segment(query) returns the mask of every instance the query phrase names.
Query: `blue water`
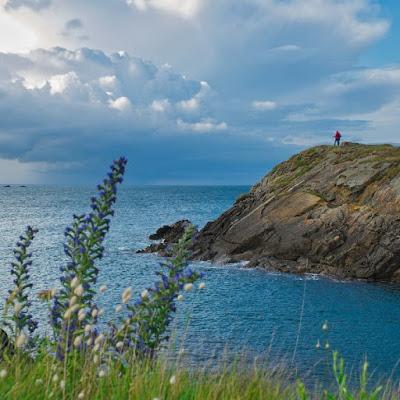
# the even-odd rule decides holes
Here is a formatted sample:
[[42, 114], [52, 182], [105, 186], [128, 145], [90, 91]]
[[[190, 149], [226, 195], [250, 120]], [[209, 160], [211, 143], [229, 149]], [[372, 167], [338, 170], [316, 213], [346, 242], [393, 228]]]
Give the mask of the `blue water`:
[[[327, 365], [333, 349], [337, 349], [356, 372], [366, 356], [374, 372], [374, 379], [391, 376], [400, 377], [400, 370], [397, 363], [400, 358], [400, 286], [360, 282], [343, 282], [309, 276], [303, 277], [270, 273], [260, 270], [250, 270], [236, 266], [219, 266], [197, 262], [194, 266], [205, 273], [206, 290], [189, 294], [186, 301], [179, 305], [179, 324], [173, 327], [189, 362], [211, 363], [225, 355], [267, 358], [271, 362], [283, 362], [308, 380], [325, 379], [329, 374]], [[131, 285], [137, 293], [152, 282], [160, 260], [154, 255], [136, 255], [134, 251], [148, 244], [147, 237], [161, 225], [187, 217], [200, 227], [228, 208], [240, 194], [247, 191], [249, 187], [124, 187], [120, 192], [116, 208], [116, 215], [106, 244], [107, 254], [101, 265], [99, 284], [106, 283], [109, 289], [99, 301], [107, 310], [105, 318], [112, 316], [113, 306], [119, 302], [121, 289]], [[12, 255], [12, 247], [25, 225], [30, 224], [41, 229], [34, 244], [34, 266], [32, 274], [36, 292], [57, 285], [58, 269], [65, 260], [62, 249], [64, 227], [70, 222], [72, 214], [87, 211], [88, 200], [94, 192], [90, 187], [29, 186], [25, 188], [14, 186], [10, 188], [0, 187], [0, 254], [3, 272], [0, 276], [0, 291], [3, 298], [11, 280], [7, 271]], [[41, 323], [42, 331], [46, 330], [46, 310], [35, 299], [34, 306]], [[331, 349], [316, 349], [315, 344], [319, 338], [323, 347], [328, 340]], [[320, 327], [326, 319], [330, 330], [324, 334]], [[182, 321], [188, 326], [182, 329]]]

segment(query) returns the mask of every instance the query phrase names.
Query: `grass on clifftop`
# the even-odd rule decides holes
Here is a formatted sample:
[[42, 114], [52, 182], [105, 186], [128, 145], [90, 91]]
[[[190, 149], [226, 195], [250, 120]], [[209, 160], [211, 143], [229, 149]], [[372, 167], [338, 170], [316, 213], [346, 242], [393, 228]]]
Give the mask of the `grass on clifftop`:
[[400, 173], [400, 148], [388, 144], [374, 145], [367, 145], [348, 142], [339, 147], [324, 145], [312, 147], [297, 154], [285, 161], [275, 166], [270, 172], [271, 180], [271, 189], [273, 192], [287, 189], [299, 178], [301, 178], [316, 167], [322, 162], [326, 161], [333, 164], [338, 164], [355, 161], [358, 163], [373, 163], [377, 168], [381, 165], [387, 163], [390, 165], [385, 176], [388, 178], [394, 177]]

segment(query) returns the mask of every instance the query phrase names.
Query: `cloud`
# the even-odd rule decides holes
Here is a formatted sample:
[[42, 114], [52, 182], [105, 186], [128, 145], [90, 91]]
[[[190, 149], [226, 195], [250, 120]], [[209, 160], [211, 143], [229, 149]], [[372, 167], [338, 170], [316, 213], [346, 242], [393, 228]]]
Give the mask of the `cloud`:
[[89, 39], [89, 37], [86, 33], [84, 24], [81, 19], [77, 18], [72, 18], [66, 22], [63, 30], [61, 33], [62, 36], [69, 38], [74, 38], [79, 40], [80, 41], [85, 41]]
[[5, 4], [5, 9], [8, 10], [13, 10], [18, 9], [23, 7], [31, 9], [35, 11], [40, 11], [47, 8], [52, 4], [52, 0], [8, 0]]
[[[226, 123], [210, 117], [203, 105], [207, 101], [205, 89], [210, 90], [209, 86], [203, 82], [192, 81], [177, 73], [168, 65], [158, 66], [123, 52], [108, 55], [98, 50], [84, 49], [72, 51], [61, 48], [54, 48], [49, 50], [39, 49], [24, 55], [0, 55], [5, 70], [0, 76], [0, 114], [3, 118], [0, 133], [0, 158], [16, 159], [23, 162], [48, 163], [48, 173], [52, 165], [58, 170], [63, 165], [79, 165], [87, 160], [102, 158], [112, 149], [120, 149], [125, 152], [146, 138], [154, 139], [154, 135], [166, 136], [199, 133], [227, 130]], [[191, 114], [189, 121], [183, 122], [187, 117], [181, 103], [194, 98], [201, 99], [195, 114]]]
[[127, 97], [123, 96], [118, 98], [114, 100], [113, 99], [109, 99], [109, 107], [120, 111], [128, 111], [130, 110], [132, 105], [131, 104], [130, 100]]
[[160, 100], [154, 100], [151, 105], [151, 108], [155, 111], [159, 112], [163, 112], [167, 111], [170, 107], [171, 106], [169, 100], [167, 99], [164, 99]]
[[22, 22], [14, 18], [10, 13], [2, 12], [0, 7], [0, 47], [1, 51], [6, 52], [27, 51], [33, 47], [37, 44], [37, 35], [32, 29]]
[[[364, 139], [373, 137], [373, 129], [380, 129], [389, 139], [391, 130], [400, 123], [395, 105], [400, 103], [400, 73], [397, 67], [353, 70], [329, 76], [317, 85], [273, 100], [262, 99], [254, 100], [228, 98], [214, 90], [208, 82], [189, 79], [177, 72], [169, 64], [157, 65], [122, 51], [110, 54], [89, 48], [84, 48], [73, 51], [58, 47], [47, 50], [38, 49], [26, 54], [0, 54], [0, 114], [2, 121], [0, 132], [0, 159], [8, 159], [31, 165], [41, 165], [36, 171], [49, 177], [77, 173], [90, 163], [96, 166], [108, 158], [122, 153], [135, 158], [137, 168], [143, 176], [143, 182], [160, 182], [150, 163], [164, 176], [175, 171], [166, 181], [173, 182], [189, 158], [196, 157], [190, 164], [194, 168], [201, 168], [201, 163], [215, 165], [215, 172], [209, 179], [230, 175], [222, 170], [233, 160], [241, 160], [246, 166], [240, 179], [263, 172], [272, 161], [267, 162], [265, 156], [277, 161], [303, 146], [330, 142], [331, 131], [338, 128], [344, 131], [346, 139]], [[260, 160], [255, 160], [241, 149], [249, 145]], [[192, 178], [204, 182], [197, 171], [192, 170]], [[272, 157], [271, 151], [280, 151]], [[386, 123], [382, 115], [388, 116]], [[262, 168], [261, 159], [266, 163]], [[171, 166], [165, 165], [168, 159]]]
[[[376, 2], [371, 0], [309, 0], [305, 6], [304, 0], [279, 1], [275, 0], [247, 0], [242, 2], [227, 0], [137, 0], [113, 2], [102, 0], [95, 2], [69, 1], [59, 0], [38, 20], [22, 15], [14, 15], [28, 26], [33, 25], [39, 38], [38, 46], [46, 47], [60, 45], [75, 48], [80, 46], [84, 35], [87, 47], [100, 48], [110, 53], [122, 49], [150, 60], [159, 65], [167, 62], [193, 79], [207, 81], [215, 90], [228, 96], [246, 97], [248, 101], [266, 97], [275, 99], [280, 95], [316, 84], [326, 76], [351, 69], [368, 47], [384, 37], [390, 26], [389, 22], [383, 17]], [[84, 32], [60, 36], [59, 31], [65, 28], [65, 20], [75, 20], [78, 14], [80, 22], [84, 21]]]
[[211, 119], [205, 119], [199, 122], [189, 123], [185, 122], [178, 118], [177, 123], [178, 127], [183, 130], [191, 130], [195, 132], [204, 132], [223, 131], [227, 129], [228, 127], [226, 122], [222, 122], [218, 123]]
[[191, 18], [195, 16], [199, 10], [202, 2], [201, 0], [127, 0], [127, 4], [136, 8], [141, 11], [145, 11], [148, 9], [154, 9], [168, 12], [184, 18]]
[[276, 102], [268, 100], [264, 100], [262, 101], [253, 101], [253, 103], [252, 104], [255, 109], [262, 111], [267, 111], [276, 109], [277, 105]]
[[[0, 158], [17, 159], [21, 166], [40, 162], [39, 175], [72, 174], [90, 163], [97, 165], [112, 154], [126, 153], [135, 159], [135, 169], [147, 183], [156, 181], [162, 175], [165, 182], [178, 182], [180, 174], [190, 181], [189, 175], [198, 182], [225, 176], [235, 175], [235, 182], [252, 181], [263, 174], [270, 164], [307, 145], [330, 142], [332, 130], [341, 129], [349, 140], [370, 140], [379, 130], [381, 140], [394, 140], [396, 129], [400, 122], [397, 112], [400, 102], [399, 66], [360, 67], [360, 57], [373, 45], [384, 37], [391, 24], [383, 17], [377, 2], [366, 0], [309, 0], [305, 6], [304, 0], [250, 0], [235, 2], [228, 0], [147, 0], [83, 2], [79, 0], [57, 0], [40, 13], [27, 10], [10, 11], [36, 2], [8, 0], [7, 11], [0, 10], [0, 49], [8, 52], [0, 55]], [[233, 173], [232, 163], [238, 167]]]
[[84, 26], [82, 21], [78, 18], [75, 18], [68, 20], [65, 25], [65, 29], [68, 30], [78, 30], [83, 28]]

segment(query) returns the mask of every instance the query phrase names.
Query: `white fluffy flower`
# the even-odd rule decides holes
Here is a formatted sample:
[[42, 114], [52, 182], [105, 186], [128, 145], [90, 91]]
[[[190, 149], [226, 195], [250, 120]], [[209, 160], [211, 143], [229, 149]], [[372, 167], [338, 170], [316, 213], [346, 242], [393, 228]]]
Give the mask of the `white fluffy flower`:
[[191, 283], [186, 283], [184, 286], [184, 290], [187, 291], [191, 291], [193, 288], [193, 284]]
[[143, 299], [147, 299], [149, 296], [149, 291], [146, 289], [142, 291], [141, 294], [141, 298]]
[[171, 377], [169, 381], [170, 384], [172, 385], [176, 384], [176, 376], [174, 375], [172, 376]]
[[322, 326], [322, 330], [324, 331], [327, 331], [328, 329], [328, 324], [326, 320]]
[[98, 310], [97, 309], [93, 309], [91, 313], [92, 317], [95, 318], [98, 316]]
[[179, 296], [178, 294], [177, 300], [179, 301], [183, 301], [184, 299], [184, 297], [181, 293]]
[[65, 320], [66, 320], [70, 319], [73, 313], [77, 311], [78, 308], [79, 310], [79, 306], [80, 305], [76, 304], [71, 307], [70, 307], [65, 311], [64, 316], [63, 316]]
[[204, 289], [206, 286], [205, 282], [201, 282], [198, 287], [200, 288], [198, 289]]
[[79, 281], [77, 277], [74, 277], [71, 281], [70, 285], [72, 289], [76, 288], [79, 284]]
[[117, 349], [121, 349], [124, 345], [125, 344], [121, 341], [120, 341], [116, 343], [116, 347]]
[[72, 309], [70, 308], [72, 307], [68, 308], [65, 312], [63, 316], [64, 319], [66, 320], [70, 319], [72, 314]]
[[103, 342], [105, 339], [105, 338], [104, 334], [100, 334], [100, 336], [99, 334], [95, 340], [95, 344], [99, 344]]
[[63, 380], [61, 380], [59, 384], [60, 385], [60, 389], [63, 390], [64, 390], [65, 386], [65, 381]]
[[74, 343], [73, 343], [75, 347], [79, 347], [82, 343], [82, 336], [78, 336], [74, 339]]
[[101, 369], [98, 374], [99, 377], [102, 378], [106, 376], [106, 371], [103, 369]]
[[78, 301], [78, 297], [77, 296], [73, 296], [70, 300], [69, 305], [70, 303], [70, 307], [71, 306], [75, 305]]
[[80, 400], [84, 399], [84, 391], [81, 391], [78, 395], [78, 399]]
[[89, 324], [87, 324], [84, 329], [85, 333], [87, 334], [91, 332], [92, 330], [92, 326]]
[[122, 294], [122, 302], [125, 304], [129, 301], [132, 295], [132, 289], [133, 288], [129, 287], [125, 289]]
[[27, 342], [27, 338], [24, 332], [21, 332], [19, 336], [16, 338], [15, 345], [18, 348], [20, 348], [24, 346]]
[[81, 284], [79, 284], [74, 290], [74, 294], [77, 296], [81, 297], [83, 295], [84, 291], [83, 285]]
[[23, 308], [23, 304], [17, 301], [16, 300], [13, 306], [15, 315], [16, 314], [20, 314], [19, 313], [22, 309]]
[[6, 369], [2, 369], [0, 372], [0, 378], [5, 378], [7, 375], [7, 371]]
[[79, 321], [83, 321], [85, 318], [87, 313], [86, 312], [84, 309], [80, 309], [78, 313], [78, 319]]
[[59, 378], [57, 374], [56, 374], [52, 377], [52, 381], [55, 383], [58, 382]]

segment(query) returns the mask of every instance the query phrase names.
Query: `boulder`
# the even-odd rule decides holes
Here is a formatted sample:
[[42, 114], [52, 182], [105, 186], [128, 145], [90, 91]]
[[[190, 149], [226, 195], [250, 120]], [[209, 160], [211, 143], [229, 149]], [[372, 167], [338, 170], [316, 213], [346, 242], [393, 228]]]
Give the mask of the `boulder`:
[[157, 242], [151, 244], [144, 249], [136, 251], [138, 254], [145, 253], [157, 253], [162, 256], [170, 256], [171, 250], [173, 245], [176, 244], [183, 235], [185, 231], [191, 224], [191, 222], [187, 220], [182, 220], [177, 222], [172, 225], [165, 225], [160, 228], [153, 234], [149, 236], [149, 239]]

